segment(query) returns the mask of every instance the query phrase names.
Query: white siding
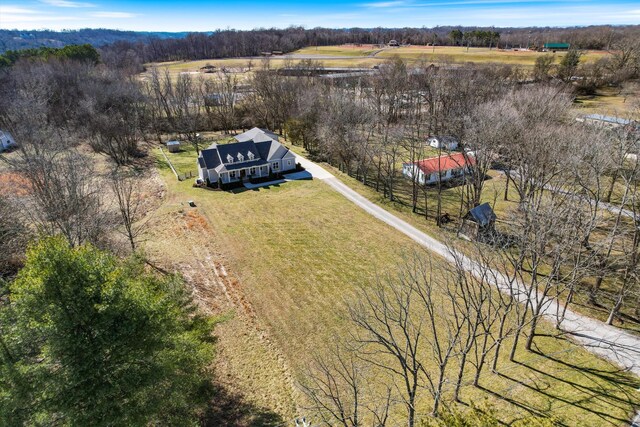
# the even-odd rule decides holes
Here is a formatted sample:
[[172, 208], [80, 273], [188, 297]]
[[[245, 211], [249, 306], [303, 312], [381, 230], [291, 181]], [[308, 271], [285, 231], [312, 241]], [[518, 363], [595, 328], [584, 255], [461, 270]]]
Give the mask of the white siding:
[[282, 160], [282, 170], [285, 171], [295, 169], [296, 165], [295, 162], [295, 158], [286, 158]]
[[209, 169], [208, 172], [209, 181], [212, 182], [217, 182], [218, 180], [218, 174], [216, 170], [214, 169]]

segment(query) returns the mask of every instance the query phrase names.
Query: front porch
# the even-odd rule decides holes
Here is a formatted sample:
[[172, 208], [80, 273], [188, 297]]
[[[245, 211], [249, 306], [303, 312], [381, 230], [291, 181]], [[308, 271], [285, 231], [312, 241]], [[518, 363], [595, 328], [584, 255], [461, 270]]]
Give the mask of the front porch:
[[244, 182], [256, 179], [266, 178], [270, 176], [269, 165], [261, 165], [259, 166], [249, 166], [225, 172], [221, 172], [219, 182], [222, 184], [228, 184], [238, 182]]

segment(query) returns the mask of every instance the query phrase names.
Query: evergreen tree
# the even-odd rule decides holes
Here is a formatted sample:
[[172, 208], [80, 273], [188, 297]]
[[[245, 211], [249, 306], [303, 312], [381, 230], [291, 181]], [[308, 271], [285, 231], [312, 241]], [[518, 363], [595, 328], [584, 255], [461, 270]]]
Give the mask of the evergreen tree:
[[6, 286], [0, 312], [0, 425], [147, 425], [157, 423], [165, 425], [193, 425], [204, 410], [212, 392], [209, 368], [213, 355], [214, 338], [211, 333], [215, 321], [199, 313], [180, 279], [176, 276], [160, 277], [147, 273], [139, 259], [121, 260], [88, 244], [71, 249], [62, 238], [49, 238], [34, 245], [27, 251], [26, 262], [13, 283]]

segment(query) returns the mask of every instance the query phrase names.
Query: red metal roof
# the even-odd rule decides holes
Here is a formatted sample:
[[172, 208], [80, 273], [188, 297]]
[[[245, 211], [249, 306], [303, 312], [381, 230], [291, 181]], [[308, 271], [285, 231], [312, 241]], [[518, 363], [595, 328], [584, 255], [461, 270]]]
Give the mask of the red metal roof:
[[468, 154], [465, 157], [465, 154], [460, 152], [449, 155], [424, 159], [416, 162], [415, 163], [425, 175], [440, 171], [443, 172], [450, 170], [460, 169], [466, 166], [473, 166], [476, 162], [474, 157]]

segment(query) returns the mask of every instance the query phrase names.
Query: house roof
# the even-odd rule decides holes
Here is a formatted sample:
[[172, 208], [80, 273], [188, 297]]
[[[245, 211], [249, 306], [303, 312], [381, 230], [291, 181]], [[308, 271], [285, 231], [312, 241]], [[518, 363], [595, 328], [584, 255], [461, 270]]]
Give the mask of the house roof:
[[449, 170], [461, 169], [466, 166], [473, 166], [476, 162], [474, 156], [465, 155], [465, 153], [454, 153], [454, 154], [435, 157], [425, 159], [414, 162], [415, 165], [426, 175], [436, 172], [445, 172]]
[[221, 164], [221, 162], [218, 153], [217, 148], [207, 148], [209, 149], [202, 150], [199, 157], [199, 163], [201, 158], [203, 159], [204, 165], [207, 169], [214, 169]]
[[[256, 127], [251, 130], [238, 135], [235, 138], [237, 142], [226, 144], [213, 144], [208, 148], [202, 151], [198, 161], [201, 166], [210, 169], [215, 169], [219, 172], [224, 171], [228, 171], [262, 165], [274, 160], [280, 160], [290, 153], [289, 149], [285, 147], [277, 141], [278, 136], [268, 131]], [[238, 154], [242, 154], [244, 161], [238, 161]], [[227, 158], [230, 155], [233, 159], [233, 163], [228, 163]], [[256, 159], [250, 160], [248, 153], [252, 153]]]
[[272, 140], [278, 141], [278, 135], [265, 129], [255, 127], [247, 131], [237, 135], [233, 138], [237, 140], [235, 141], [242, 142], [249, 141], [251, 140], [257, 143]]
[[255, 144], [259, 151], [262, 158], [267, 159], [270, 161], [275, 160], [279, 160], [283, 158], [289, 151], [289, 149], [283, 146], [277, 141], [269, 140], [271, 141], [260, 142]]
[[568, 49], [570, 47], [570, 43], [559, 43], [555, 42], [557, 43], [546, 43], [544, 44], [544, 48], [550, 49], [557, 48], [564, 48]]
[[250, 152], [256, 157], [260, 157], [259, 153], [254, 142], [249, 140], [249, 141], [225, 144], [218, 144], [217, 149], [220, 159], [223, 163], [227, 163], [227, 157], [228, 155], [232, 156], [234, 162], [238, 162], [238, 154], [242, 154], [247, 161], [248, 159], [248, 153]]
[[435, 136], [430, 136], [429, 139], [434, 139], [441, 143], [447, 144], [456, 143], [458, 142], [457, 138], [453, 137], [454, 136], [438, 135], [433, 135]]
[[470, 210], [468, 214], [471, 218], [481, 226], [485, 226], [497, 219], [497, 217], [491, 207], [489, 203], [484, 203]]
[[168, 141], [166, 144], [167, 146], [180, 145], [180, 142], [176, 140], [171, 140], [173, 141]]
[[219, 173], [222, 172], [231, 171], [248, 168], [252, 167], [256, 167], [268, 164], [268, 162], [262, 159], [255, 159], [257, 160], [247, 162], [228, 164], [223, 164], [219, 165], [216, 169]]

